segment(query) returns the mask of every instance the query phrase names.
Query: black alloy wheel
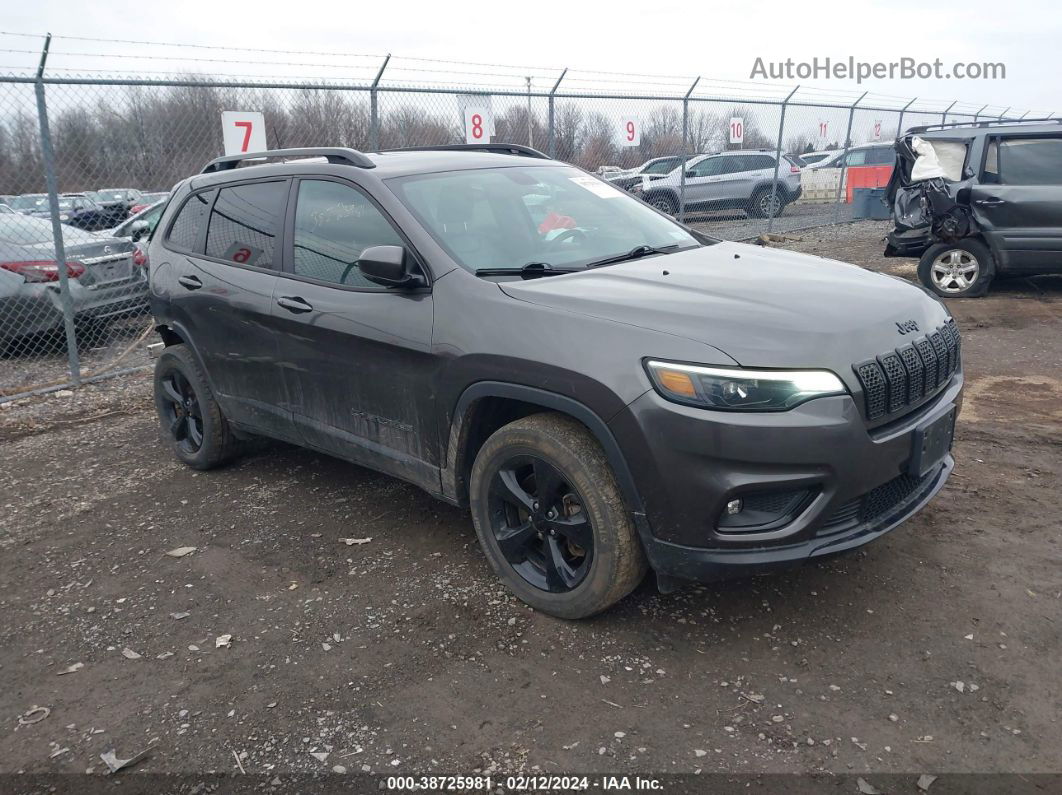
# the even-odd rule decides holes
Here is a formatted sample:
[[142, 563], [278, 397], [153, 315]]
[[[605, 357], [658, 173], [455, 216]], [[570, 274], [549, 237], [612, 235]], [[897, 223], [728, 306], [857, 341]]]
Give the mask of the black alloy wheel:
[[161, 381], [164, 423], [168, 432], [181, 450], [191, 455], [197, 453], [202, 446], [204, 438], [204, 423], [199, 400], [191, 384], [182, 372], [174, 368]]
[[580, 495], [554, 466], [543, 459], [528, 455], [517, 455], [507, 460], [496, 470], [490, 484], [488, 502], [491, 530], [502, 554], [516, 573], [532, 586], [551, 593], [563, 593], [573, 590], [585, 579], [591, 568], [594, 554], [594, 535], [592, 526]]

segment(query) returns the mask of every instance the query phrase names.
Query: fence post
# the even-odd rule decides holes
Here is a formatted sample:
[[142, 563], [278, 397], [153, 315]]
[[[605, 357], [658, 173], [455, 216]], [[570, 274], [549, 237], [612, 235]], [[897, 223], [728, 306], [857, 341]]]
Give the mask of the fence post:
[[947, 123], [947, 115], [958, 101], [953, 101], [948, 107], [942, 114], [942, 119], [941, 124], [944, 125]]
[[976, 124], [980, 115], [988, 106], [987, 103], [975, 113], [973, 119], [974, 123]]
[[689, 135], [688, 122], [689, 100], [701, 77], [697, 76], [683, 98], [682, 113], [682, 160], [680, 166], [680, 188], [678, 221], [685, 224], [685, 195], [686, 163], [690, 156], [689, 149]]
[[917, 99], [917, 97], [910, 101], [900, 110], [898, 122], [897, 137], [898, 138], [902, 137], [903, 131], [903, 122], [904, 114]]
[[845, 181], [847, 169], [846, 161], [848, 152], [850, 148], [850, 139], [856, 105], [866, 96], [868, 92], [864, 92], [853, 104], [850, 108], [845, 138], [844, 148], [841, 160], [841, 171], [836, 193], [835, 198], [835, 205], [833, 221], [835, 225], [838, 221], [840, 202], [840, 197]]
[[564, 68], [552, 88], [548, 96], [548, 154], [550, 158], [555, 159], [556, 155], [555, 126], [555, 94], [569, 69]]
[[75, 386], [81, 383], [80, 368], [73, 309], [69, 286], [69, 276], [58, 199], [58, 185], [55, 166], [55, 159], [49, 130], [44, 82], [44, 71], [50, 46], [51, 34], [46, 35], [36, 76], [35, 89], [41, 137], [41, 147], [48, 197], [54, 247], [58, 273], [60, 297], [71, 380]]
[[1006, 118], [1006, 114], [1010, 111], [1012, 106], [1008, 106], [999, 116], [998, 119], [1001, 120], [1005, 120]]
[[766, 233], [770, 234], [772, 230], [774, 217], [774, 207], [777, 196], [778, 180], [778, 176], [781, 163], [782, 151], [782, 139], [784, 132], [784, 127], [787, 105], [790, 100], [800, 88], [798, 84], [783, 101], [780, 112], [780, 119], [778, 133], [774, 171], [771, 194], [771, 208], [768, 217]]
[[384, 59], [370, 87], [370, 151], [379, 151], [380, 147], [380, 131], [378, 105], [378, 86], [391, 57], [391, 54], [387, 54]]

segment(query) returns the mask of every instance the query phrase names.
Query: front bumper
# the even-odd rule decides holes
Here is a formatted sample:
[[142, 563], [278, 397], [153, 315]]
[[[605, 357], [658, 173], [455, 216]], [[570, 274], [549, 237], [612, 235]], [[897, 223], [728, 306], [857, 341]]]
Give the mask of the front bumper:
[[[609, 423], [629, 463], [645, 512], [641, 538], [651, 565], [664, 577], [710, 581], [766, 572], [857, 547], [876, 539], [919, 511], [943, 486], [955, 465], [950, 454], [922, 477], [908, 474], [916, 430], [961, 407], [963, 380], [960, 370], [935, 398], [910, 414], [879, 428], [869, 429], [851, 396], [820, 398], [783, 413], [723, 413], [682, 406], [664, 400], [654, 390], [643, 395]], [[718, 526], [728, 501], [756, 494], [806, 492], [806, 497], [792, 514], [767, 527], [736, 531]]]

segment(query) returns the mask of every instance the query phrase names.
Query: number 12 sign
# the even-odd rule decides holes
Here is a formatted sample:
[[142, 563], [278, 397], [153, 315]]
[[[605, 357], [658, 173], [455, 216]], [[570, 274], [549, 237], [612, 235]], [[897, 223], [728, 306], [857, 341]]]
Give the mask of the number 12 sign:
[[469, 106], [464, 109], [464, 122], [466, 143], [470, 144], [483, 143], [489, 143], [491, 139], [491, 125], [490, 112], [483, 108]]
[[224, 150], [226, 155], [233, 155], [251, 152], [261, 152], [267, 150], [266, 136], [264, 116], [261, 112], [245, 112], [223, 111], [222, 115]]

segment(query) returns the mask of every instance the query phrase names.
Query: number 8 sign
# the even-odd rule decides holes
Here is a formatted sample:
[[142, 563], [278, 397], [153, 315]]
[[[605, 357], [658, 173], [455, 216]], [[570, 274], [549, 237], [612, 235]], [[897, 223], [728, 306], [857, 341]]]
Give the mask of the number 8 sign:
[[620, 127], [617, 140], [618, 145], [622, 147], [635, 147], [640, 145], [641, 127], [639, 118], [634, 117], [625, 117], [620, 120]]
[[490, 112], [483, 108], [469, 106], [464, 109], [464, 123], [466, 144], [484, 143], [489, 143], [491, 139], [491, 127]]

